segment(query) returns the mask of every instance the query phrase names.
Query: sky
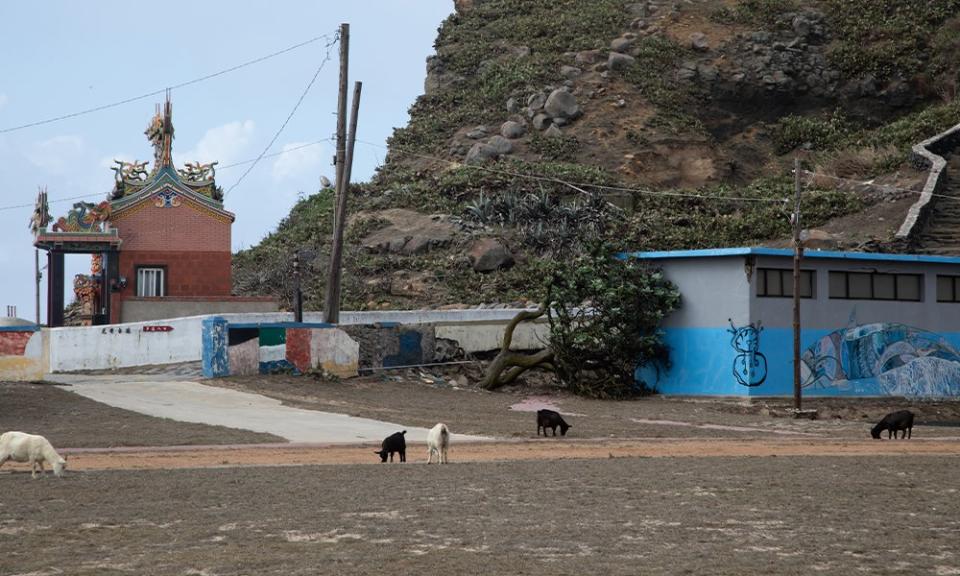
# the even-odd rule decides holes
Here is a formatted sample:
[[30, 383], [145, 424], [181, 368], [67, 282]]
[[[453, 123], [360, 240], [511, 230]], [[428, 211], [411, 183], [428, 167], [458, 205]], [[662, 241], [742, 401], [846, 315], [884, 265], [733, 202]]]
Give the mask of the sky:
[[[438, 27], [453, 10], [453, 0], [348, 0], [247, 2], [167, 0], [163, 2], [50, 0], [34, 2], [0, 2], [0, 271], [0, 315], [12, 304], [21, 318], [35, 319], [34, 248], [28, 224], [39, 185], [47, 187], [53, 220], [66, 214], [74, 201], [56, 200], [90, 194], [86, 201], [102, 201], [113, 186], [112, 160], [152, 160], [152, 149], [143, 132], [163, 94], [83, 115], [15, 131], [4, 130], [130, 99], [224, 70], [326, 34], [332, 38], [342, 23], [350, 23], [349, 84], [363, 82], [352, 181], [368, 181], [385, 156], [385, 142], [395, 128], [406, 125], [409, 107], [423, 91], [426, 57], [432, 53]], [[180, 167], [185, 161], [218, 162], [217, 182], [226, 192], [250, 166], [224, 167], [255, 158], [264, 151], [327, 56], [313, 86], [267, 155], [298, 148], [260, 161], [226, 197], [225, 208], [234, 213], [233, 250], [250, 247], [274, 229], [300, 196], [317, 192], [321, 175], [334, 179], [332, 142], [297, 147], [335, 136], [340, 46], [328, 47], [325, 38], [272, 58], [173, 91], [174, 161]], [[89, 271], [89, 256], [67, 255], [67, 300], [72, 299], [72, 276]], [[43, 281], [40, 306], [47, 300]]]

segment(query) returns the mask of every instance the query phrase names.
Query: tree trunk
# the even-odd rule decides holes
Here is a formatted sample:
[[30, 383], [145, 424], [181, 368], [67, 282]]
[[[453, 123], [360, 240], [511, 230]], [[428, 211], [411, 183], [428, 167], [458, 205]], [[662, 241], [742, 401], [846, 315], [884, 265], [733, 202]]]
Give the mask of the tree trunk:
[[488, 366], [480, 387], [488, 390], [492, 390], [511, 383], [524, 372], [530, 369], [539, 367], [548, 369], [552, 369], [553, 351], [549, 346], [543, 350], [534, 354], [524, 354], [511, 351], [510, 347], [515, 329], [523, 321], [533, 320], [542, 316], [546, 313], [546, 305], [542, 304], [536, 311], [522, 311], [510, 321], [506, 328], [500, 352]]

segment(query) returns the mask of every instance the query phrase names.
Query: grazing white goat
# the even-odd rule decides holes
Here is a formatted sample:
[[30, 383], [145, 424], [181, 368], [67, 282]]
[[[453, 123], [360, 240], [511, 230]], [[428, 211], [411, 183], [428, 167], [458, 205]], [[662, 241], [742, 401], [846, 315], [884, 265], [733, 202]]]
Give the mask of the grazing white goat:
[[56, 476], [60, 477], [66, 466], [66, 460], [59, 455], [47, 439], [39, 435], [33, 435], [15, 431], [11, 431], [0, 435], [0, 467], [8, 460], [12, 460], [16, 462], [31, 462], [32, 477], [36, 477], [38, 465], [42, 474], [44, 470], [43, 466], [44, 462], [51, 465]]
[[436, 453], [440, 464], [448, 462], [447, 452], [448, 452], [450, 434], [446, 425], [442, 423], [438, 423], [429, 431], [427, 436], [428, 456], [428, 464], [432, 462], [433, 455]]

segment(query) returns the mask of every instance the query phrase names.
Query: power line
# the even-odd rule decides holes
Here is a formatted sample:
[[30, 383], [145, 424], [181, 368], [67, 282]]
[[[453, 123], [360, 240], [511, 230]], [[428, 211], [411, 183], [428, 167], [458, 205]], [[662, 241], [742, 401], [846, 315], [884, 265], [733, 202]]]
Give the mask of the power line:
[[568, 186], [583, 192], [582, 188], [593, 188], [605, 190], [630, 192], [647, 195], [658, 196], [693, 198], [711, 200], [784, 203], [788, 199], [780, 198], [769, 198], [722, 196], [697, 194], [693, 193], [674, 192], [612, 186], [589, 183], [568, 182], [559, 178], [520, 173], [507, 170], [463, 163], [432, 156], [391, 148], [378, 144], [357, 139], [357, 141], [366, 145], [386, 149], [393, 153], [436, 161], [459, 167], [468, 168], [486, 172], [505, 175], [537, 181], [549, 182]]
[[298, 109], [315, 82], [323, 68], [330, 59], [331, 49], [339, 40], [339, 31], [331, 41], [326, 44], [327, 51], [323, 60], [318, 67], [296, 103], [282, 124], [268, 144], [240, 177], [224, 194], [224, 199], [240, 184], [266, 154], [279, 137], [290, 121]]
[[162, 94], [169, 89], [176, 89], [185, 87], [214, 78], [264, 61], [273, 58], [323, 39], [330, 40], [330, 35], [321, 35], [288, 47], [279, 51], [197, 78], [137, 96], [68, 114], [16, 126], [0, 129], [0, 134], [12, 132], [24, 129], [56, 122], [116, 107]]
[[[335, 139], [333, 138], [326, 138], [319, 140], [302, 144], [297, 146], [262, 156], [263, 159], [272, 158], [298, 150], [309, 147], [332, 141]], [[237, 162], [217, 168], [218, 171], [225, 170], [254, 162], [256, 162], [258, 158], [253, 158], [246, 160]]]
[[[280, 156], [294, 151], [332, 141], [334, 138], [327, 138], [303, 144], [277, 152], [263, 156], [263, 158], [270, 158]], [[98, 196], [105, 196], [107, 193], [93, 193], [64, 198], [53, 199], [48, 201], [49, 204], [59, 203], [74, 200], [90, 198]], [[247, 160], [237, 162], [217, 168], [219, 170], [225, 170], [254, 162], [258, 159], [252, 158]], [[32, 203], [28, 204], [13, 205], [0, 207], [0, 211], [5, 211], [24, 208], [33, 208], [35, 205]]]

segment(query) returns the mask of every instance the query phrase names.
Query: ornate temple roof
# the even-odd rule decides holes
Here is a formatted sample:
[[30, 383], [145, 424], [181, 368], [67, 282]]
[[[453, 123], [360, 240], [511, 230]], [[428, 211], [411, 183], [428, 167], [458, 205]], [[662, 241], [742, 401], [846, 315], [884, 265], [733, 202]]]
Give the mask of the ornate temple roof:
[[[215, 182], [215, 161], [207, 164], [187, 162], [182, 170], [175, 167], [172, 158], [172, 144], [174, 137], [172, 118], [172, 104], [168, 94], [165, 104], [157, 106], [155, 114], [148, 125], [145, 134], [154, 147], [154, 160], [151, 172], [147, 172], [147, 162], [126, 162], [114, 160], [115, 183], [108, 200], [99, 203], [77, 202], [65, 216], [54, 221], [50, 218], [46, 189], [40, 190], [30, 224], [36, 246], [47, 249], [53, 248], [81, 252], [95, 251], [98, 246], [118, 247], [122, 241], [110, 223], [152, 204], [158, 207], [174, 207], [185, 205], [219, 220], [233, 223], [235, 216], [223, 208], [223, 191]], [[52, 222], [52, 231], [46, 230]]]
[[172, 117], [172, 104], [168, 96], [164, 105], [157, 105], [156, 112], [144, 132], [154, 148], [154, 162], [149, 174], [146, 168], [148, 162], [126, 162], [114, 160], [116, 166], [111, 169], [116, 173], [114, 188], [110, 195], [110, 205], [113, 218], [119, 217], [152, 197], [157, 205], [178, 206], [183, 201], [192, 206], [233, 222], [235, 215], [223, 209], [223, 191], [216, 183], [215, 172], [216, 161], [206, 164], [187, 162], [182, 170], [175, 167], [172, 158], [172, 144], [174, 137]]

